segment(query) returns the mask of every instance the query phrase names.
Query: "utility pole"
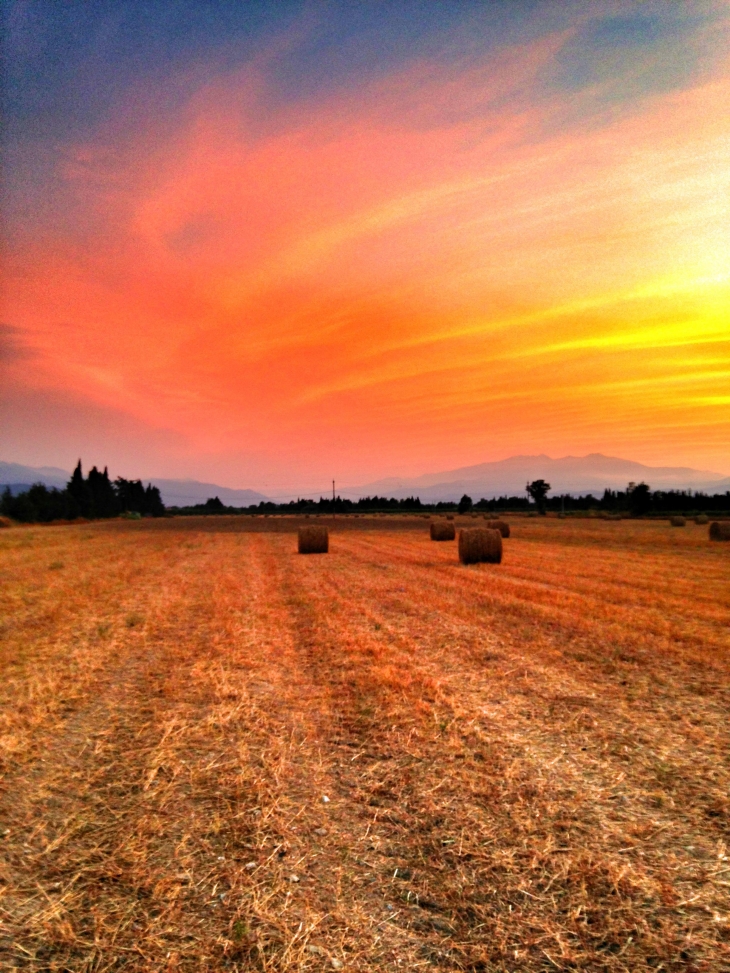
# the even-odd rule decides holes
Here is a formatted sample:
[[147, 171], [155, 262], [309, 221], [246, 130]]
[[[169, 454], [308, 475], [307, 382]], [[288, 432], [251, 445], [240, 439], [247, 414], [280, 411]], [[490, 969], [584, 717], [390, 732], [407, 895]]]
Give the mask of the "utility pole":
[[333, 503], [335, 500], [335, 481], [333, 478], [332, 485], [332, 495]]

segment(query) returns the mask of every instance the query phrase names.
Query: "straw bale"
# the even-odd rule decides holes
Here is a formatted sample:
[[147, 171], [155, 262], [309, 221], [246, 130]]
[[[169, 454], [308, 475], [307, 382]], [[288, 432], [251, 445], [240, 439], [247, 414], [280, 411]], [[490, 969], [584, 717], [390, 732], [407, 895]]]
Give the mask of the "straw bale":
[[695, 523], [701, 525], [707, 524], [709, 521], [709, 516], [705, 513], [701, 513], [695, 517]]
[[0, 516], [0, 528], [8, 528], [12, 526], [12, 522], [9, 518], [4, 516]]
[[448, 521], [452, 521], [454, 520], [454, 516], [452, 515], [447, 515], [446, 518]]
[[317, 525], [308, 525], [299, 528], [298, 533], [298, 550], [300, 554], [328, 553], [328, 530], [326, 527]]
[[430, 524], [430, 536], [432, 541], [454, 541], [456, 534], [453, 522], [435, 521]]
[[502, 536], [498, 530], [487, 528], [467, 528], [459, 531], [459, 559], [464, 564], [468, 564], [484, 562], [489, 563], [501, 563], [502, 557]]
[[719, 522], [715, 521], [710, 524], [709, 531], [709, 539], [717, 541], [730, 541], [730, 522]]
[[498, 530], [503, 538], [510, 538], [510, 529], [509, 524], [502, 520], [497, 519], [487, 521], [487, 529]]
[[672, 516], [670, 521], [671, 526], [678, 527], [683, 527], [686, 525], [686, 521], [684, 517], [678, 516]]

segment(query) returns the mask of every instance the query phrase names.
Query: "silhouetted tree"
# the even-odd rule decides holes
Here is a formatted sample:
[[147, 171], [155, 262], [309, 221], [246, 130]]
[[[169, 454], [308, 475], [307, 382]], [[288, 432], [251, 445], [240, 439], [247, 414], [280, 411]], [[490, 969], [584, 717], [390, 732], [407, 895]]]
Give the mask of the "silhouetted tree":
[[66, 489], [70, 499], [70, 515], [73, 519], [78, 516], [89, 516], [91, 508], [91, 498], [88, 486], [83, 476], [81, 459], [79, 460]]
[[60, 491], [54, 488], [48, 489], [45, 484], [38, 483], [14, 497], [8, 487], [4, 492], [0, 504], [0, 513], [20, 522], [49, 522], [54, 520], [67, 519], [70, 501], [66, 490]]
[[145, 504], [144, 488], [140, 480], [134, 481], [128, 480], [122, 477], [118, 477], [114, 482], [114, 486], [118, 502], [122, 511], [129, 512], [136, 512], [142, 514]]
[[156, 517], [160, 517], [165, 515], [165, 508], [158, 488], [149, 484], [145, 490], [145, 509], [142, 513]]
[[113, 486], [109, 479], [107, 467], [101, 474], [94, 465], [89, 473], [86, 482], [90, 500], [90, 516], [104, 518], [116, 516], [120, 511], [118, 499]]
[[140, 480], [130, 481], [119, 477], [112, 485], [106, 466], [101, 473], [94, 465], [85, 479], [80, 459], [65, 489], [50, 488], [39, 482], [13, 497], [11, 487], [6, 488], [0, 498], [0, 513], [22, 522], [46, 522], [65, 519], [74, 519], [80, 516], [106, 518], [112, 517], [124, 510], [152, 516], [164, 516], [165, 512], [159, 489], [150, 484], [145, 488]]
[[473, 503], [472, 499], [468, 495], [464, 494], [459, 502], [457, 510], [459, 514], [463, 514], [468, 512], [472, 509]]
[[638, 485], [630, 483], [628, 487], [627, 491], [631, 512], [634, 516], [642, 516], [648, 513], [651, 508], [652, 502], [652, 497], [650, 487], [642, 481]]
[[113, 482], [119, 508], [123, 511], [137, 512], [143, 515], [164, 516], [165, 509], [160, 496], [159, 488], [155, 487], [150, 484], [145, 488], [140, 480], [133, 481], [120, 477]]
[[526, 491], [535, 503], [538, 509], [539, 513], [544, 515], [546, 511], [546, 502], [547, 493], [551, 490], [551, 485], [541, 478], [532, 482], [526, 484]]

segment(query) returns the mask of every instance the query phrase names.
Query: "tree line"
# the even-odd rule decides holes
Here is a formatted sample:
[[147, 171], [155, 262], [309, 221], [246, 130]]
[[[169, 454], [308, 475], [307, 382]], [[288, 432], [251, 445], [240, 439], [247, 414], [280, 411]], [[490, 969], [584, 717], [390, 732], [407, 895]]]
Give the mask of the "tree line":
[[0, 499], [0, 513], [20, 522], [50, 522], [56, 520], [74, 520], [80, 517], [90, 519], [115, 517], [125, 513], [158, 517], [166, 513], [158, 488], [149, 484], [145, 487], [140, 480], [128, 480], [120, 476], [111, 482], [106, 466], [101, 473], [95, 465], [84, 478], [80, 459], [65, 489], [49, 488], [40, 482], [13, 497], [8, 486]]
[[218, 497], [210, 498], [203, 503], [179, 508], [170, 508], [170, 512], [184, 515], [224, 513], [272, 514], [300, 514], [305, 513], [328, 514], [381, 511], [386, 512], [457, 512], [461, 514], [472, 512], [496, 513], [510, 511], [572, 513], [593, 511], [628, 514], [634, 516], [665, 516], [670, 514], [723, 513], [730, 513], [730, 492], [712, 495], [700, 492], [672, 490], [652, 491], [646, 483], [629, 483], [625, 492], [606, 489], [600, 498], [590, 494], [578, 496], [566, 493], [550, 496], [551, 485], [541, 478], [525, 485], [525, 496], [514, 495], [474, 501], [466, 493], [459, 502], [447, 501], [425, 503], [413, 496], [401, 499], [370, 496], [355, 501], [345, 498], [298, 499], [283, 503], [264, 501], [244, 507], [225, 506]]
[[[320, 497], [318, 501], [311, 499], [301, 498], [284, 503], [276, 503], [272, 501], [264, 501], [244, 507], [232, 507], [224, 505], [218, 497], [210, 498], [203, 503], [181, 507], [170, 507], [170, 512], [185, 515], [220, 513], [289, 513], [293, 514], [306, 513], [321, 513], [325, 514], [370, 511], [423, 511], [432, 508], [423, 504], [417, 496], [400, 499], [374, 496], [361, 498], [355, 501], [337, 496], [336, 498]], [[438, 503], [437, 508], [455, 509], [457, 505], [453, 503]]]
[[[197, 505], [169, 508], [169, 512], [181, 515], [235, 513], [263, 514], [272, 513], [312, 513], [329, 514], [379, 511], [398, 512], [498, 512], [535, 510], [543, 515], [549, 511], [568, 513], [595, 510], [639, 516], [730, 512], [730, 491], [720, 494], [676, 490], [652, 491], [646, 483], [629, 483], [625, 491], [605, 490], [601, 498], [589, 494], [578, 496], [567, 494], [548, 496], [552, 486], [543, 479], [526, 484], [526, 496], [517, 495], [474, 501], [465, 494], [458, 503], [447, 501], [423, 503], [417, 495], [401, 499], [373, 496], [363, 497], [356, 501], [340, 497], [302, 498], [285, 503], [265, 501], [245, 507], [227, 507], [217, 496]], [[38, 483], [13, 497], [8, 486], [0, 498], [0, 513], [20, 522], [48, 522], [56, 520], [107, 518], [126, 513], [142, 516], [162, 516], [166, 513], [158, 487], [119, 477], [111, 482], [106, 466], [102, 473], [95, 465], [84, 478], [80, 459], [67, 486], [61, 490]]]
[[[664, 516], [672, 514], [730, 513], [730, 491], [714, 494], [689, 490], [652, 490], [648, 484], [630, 482], [624, 491], [606, 488], [600, 498], [589, 493], [578, 496], [566, 493], [548, 496], [552, 486], [542, 479], [526, 484], [527, 497], [512, 496], [478, 501], [473, 508], [494, 511], [536, 509], [539, 513], [556, 512], [587, 512], [592, 510], [627, 514], [633, 516]], [[462, 511], [470, 497], [463, 497], [459, 507]]]

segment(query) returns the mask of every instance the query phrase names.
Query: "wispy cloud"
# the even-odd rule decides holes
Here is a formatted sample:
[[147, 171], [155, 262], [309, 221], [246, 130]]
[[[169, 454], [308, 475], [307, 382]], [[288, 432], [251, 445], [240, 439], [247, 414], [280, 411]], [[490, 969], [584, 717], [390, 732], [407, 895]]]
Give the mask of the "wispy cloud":
[[[198, 450], [286, 450], [310, 469], [346, 462], [351, 476], [425, 466], [438, 447], [458, 461], [483, 458], [482, 451], [572, 450], [598, 436], [592, 448], [635, 452], [645, 429], [642, 458], [661, 459], [656, 428], [674, 429], [671, 460], [721, 466], [717, 429], [730, 430], [727, 395], [730, 217], [730, 71], [707, 36], [708, 23], [723, 24], [716, 4], [703, 19], [663, 18], [653, 4], [638, 19], [619, 4], [607, 15], [590, 14], [464, 63], [421, 58], [363, 81], [284, 102], [270, 95], [276, 55], [211, 75], [177, 110], [134, 131], [126, 117], [63, 149], [47, 187], [59, 217], [45, 218], [41, 207], [14, 234], [4, 315], [39, 361], [26, 367], [27, 382], [44, 389], [62, 388], [182, 435]], [[692, 47], [691, 67], [658, 76], [652, 59], [683, 44]], [[588, 70], [598, 49], [606, 62]]]

